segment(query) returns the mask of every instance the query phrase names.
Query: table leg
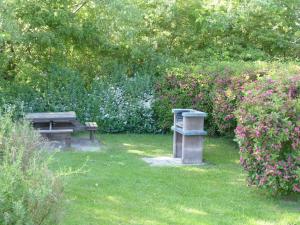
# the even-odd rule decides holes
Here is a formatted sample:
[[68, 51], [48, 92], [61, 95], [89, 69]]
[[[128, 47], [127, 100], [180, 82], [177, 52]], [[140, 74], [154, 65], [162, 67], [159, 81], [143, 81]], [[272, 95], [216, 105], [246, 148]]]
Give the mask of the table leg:
[[90, 133], [90, 141], [94, 142], [95, 140], [95, 131], [91, 130]]
[[67, 148], [70, 148], [71, 146], [71, 135], [67, 134], [69, 135], [66, 135], [65, 140], [65, 144]]

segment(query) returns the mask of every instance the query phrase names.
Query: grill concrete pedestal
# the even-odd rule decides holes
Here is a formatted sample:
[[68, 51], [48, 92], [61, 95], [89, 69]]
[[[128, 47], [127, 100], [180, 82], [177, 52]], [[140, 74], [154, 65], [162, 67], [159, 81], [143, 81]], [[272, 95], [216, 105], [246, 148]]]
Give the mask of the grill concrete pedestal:
[[206, 113], [198, 111], [191, 109], [173, 109], [172, 111], [174, 114], [174, 126], [172, 126], [173, 133], [173, 154], [174, 158], [180, 158], [183, 164], [188, 164], [199, 165], [203, 164], [203, 148], [204, 136], [208, 133], [204, 129], [204, 119], [207, 115]]

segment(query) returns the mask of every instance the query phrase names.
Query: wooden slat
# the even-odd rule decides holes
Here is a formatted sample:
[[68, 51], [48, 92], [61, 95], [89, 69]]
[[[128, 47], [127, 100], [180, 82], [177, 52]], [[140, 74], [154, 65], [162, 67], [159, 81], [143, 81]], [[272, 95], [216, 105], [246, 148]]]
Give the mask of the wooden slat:
[[97, 124], [98, 123], [92, 122], [87, 122], [85, 123], [86, 127], [98, 127]]
[[88, 131], [96, 131], [98, 127], [96, 122], [85, 122], [85, 129]]
[[35, 113], [30, 113], [25, 116], [25, 118], [32, 121], [33, 122], [38, 121], [36, 122], [49, 121], [65, 121], [76, 120], [76, 113], [72, 111], [70, 112], [53, 112]]
[[39, 133], [44, 134], [49, 134], [53, 133], [51, 134], [66, 133], [72, 133], [73, 131], [73, 129], [58, 129], [56, 130], [38, 130]]

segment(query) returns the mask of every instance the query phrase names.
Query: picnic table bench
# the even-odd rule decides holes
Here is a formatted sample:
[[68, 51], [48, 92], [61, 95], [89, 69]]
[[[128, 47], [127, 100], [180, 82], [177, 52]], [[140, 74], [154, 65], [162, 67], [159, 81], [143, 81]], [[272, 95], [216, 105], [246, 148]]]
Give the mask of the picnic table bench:
[[64, 139], [67, 147], [70, 147], [71, 143], [71, 134], [75, 131], [79, 131], [86, 130], [90, 132], [90, 140], [94, 142], [94, 134], [98, 127], [95, 122], [86, 122], [84, 127], [78, 120], [75, 112], [71, 111], [72, 112], [56, 112], [34, 113], [30, 113], [25, 116], [26, 119], [30, 121], [35, 129], [37, 129], [40, 134], [48, 138]]
[[85, 124], [86, 130], [90, 132], [90, 140], [93, 141], [95, 140], [95, 133], [97, 129], [98, 128], [97, 123], [93, 122], [86, 122]]

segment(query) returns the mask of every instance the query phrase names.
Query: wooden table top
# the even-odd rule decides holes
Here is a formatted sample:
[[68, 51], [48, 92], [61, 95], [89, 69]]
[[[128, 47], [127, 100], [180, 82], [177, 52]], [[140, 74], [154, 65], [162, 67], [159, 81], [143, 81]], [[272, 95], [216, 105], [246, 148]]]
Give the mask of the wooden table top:
[[24, 117], [27, 119], [33, 122], [38, 122], [57, 121], [69, 121], [76, 120], [76, 113], [72, 111], [68, 112], [51, 112], [33, 113], [29, 113]]

